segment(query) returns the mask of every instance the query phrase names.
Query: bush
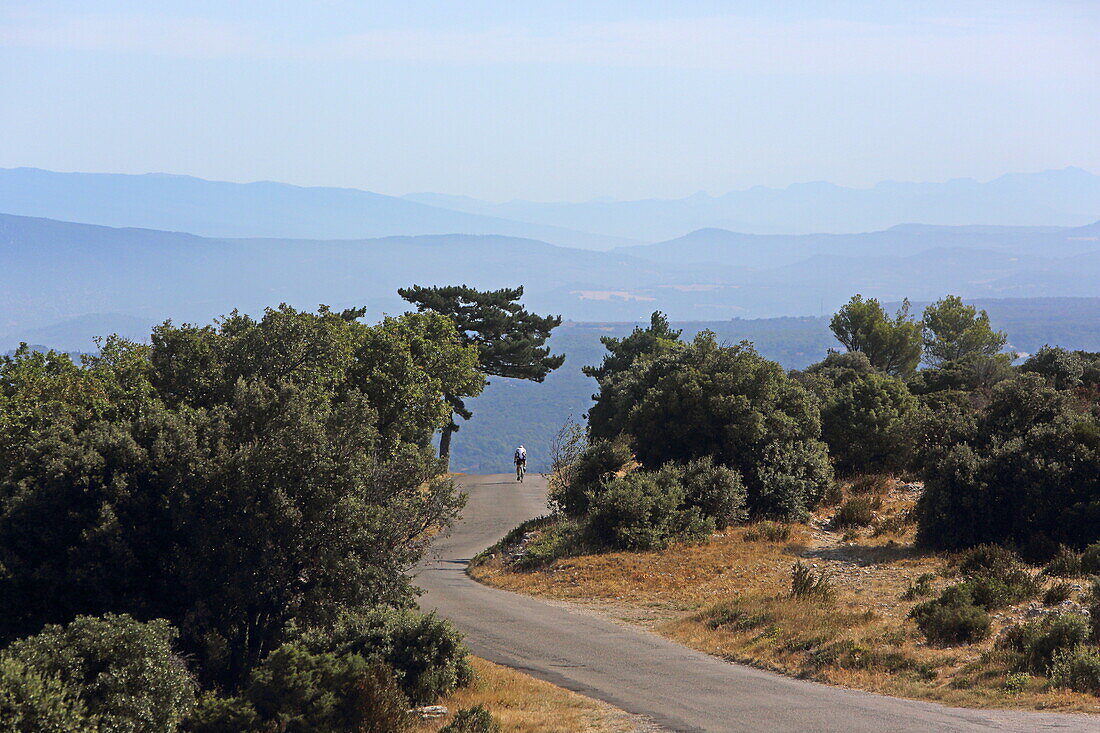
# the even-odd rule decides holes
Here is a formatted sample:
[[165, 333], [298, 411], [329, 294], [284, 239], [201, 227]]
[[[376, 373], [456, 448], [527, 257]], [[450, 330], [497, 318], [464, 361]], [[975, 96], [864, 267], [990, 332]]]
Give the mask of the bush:
[[922, 573], [915, 581], [910, 580], [906, 591], [901, 596], [902, 600], [912, 601], [922, 597], [927, 597], [933, 594], [932, 582], [935, 578], [935, 575], [931, 573]]
[[852, 378], [830, 390], [822, 406], [822, 436], [835, 460], [839, 472], [846, 474], [878, 469], [893, 470], [903, 468], [908, 462], [907, 422], [918, 410], [918, 401], [899, 378], [876, 373], [871, 373]]
[[1080, 354], [1058, 347], [1052, 347], [1045, 345], [1034, 354], [1029, 357], [1020, 367], [1021, 372], [1034, 372], [1046, 378], [1049, 384], [1055, 388], [1061, 390], [1072, 389], [1081, 385], [1084, 371], [1085, 363]]
[[842, 504], [833, 517], [832, 522], [836, 528], [861, 527], [870, 525], [874, 519], [874, 512], [881, 508], [882, 503], [880, 497], [854, 496]]
[[49, 625], [36, 635], [13, 642], [3, 653], [6, 658], [17, 660], [39, 674], [48, 677], [56, 676], [86, 704], [89, 715], [97, 718], [101, 727], [113, 733], [169, 733], [174, 732], [195, 704], [195, 685], [184, 664], [171, 649], [177, 632], [164, 620], [140, 623], [127, 615], [101, 617], [78, 617], [65, 627]]
[[86, 706], [77, 692], [54, 675], [43, 674], [29, 667], [20, 660], [0, 655], [0, 733], [98, 733], [100, 729], [96, 719], [88, 714]]
[[1049, 671], [1052, 686], [1068, 688], [1075, 691], [1100, 695], [1100, 651], [1079, 645], [1071, 650], [1058, 652], [1053, 658]]
[[490, 712], [481, 704], [459, 710], [450, 723], [440, 729], [439, 733], [499, 733], [502, 729], [500, 723], [494, 719]]
[[431, 613], [424, 614], [411, 610], [378, 609], [364, 614], [346, 614], [330, 629], [313, 629], [302, 635], [302, 641], [313, 654], [329, 652], [339, 655], [353, 654], [383, 663], [390, 668], [403, 692], [414, 705], [429, 704], [459, 687], [467, 685], [473, 678], [468, 649], [462, 642], [462, 636], [450, 622]]
[[1007, 676], [1003, 685], [1004, 691], [1010, 694], [1018, 694], [1024, 691], [1031, 682], [1031, 675], [1025, 672], [1018, 672], [1016, 673], [1011, 673]]
[[763, 540], [771, 542], [785, 542], [790, 538], [791, 532], [791, 525], [768, 520], [764, 520], [753, 524], [744, 534], [743, 537], [744, 541], [756, 541]]
[[709, 456], [690, 461], [679, 469], [685, 494], [684, 502], [685, 506], [698, 508], [704, 518], [713, 519], [716, 529], [723, 529], [732, 524], [744, 521], [746, 514], [746, 490], [738, 472], [723, 466], [715, 466]]
[[967, 580], [960, 585], [966, 588], [975, 605], [990, 611], [1006, 607], [1034, 597], [1038, 594], [1039, 585], [1026, 571], [1019, 569], [996, 576], [979, 576]]
[[1081, 556], [1081, 564], [1082, 574], [1089, 575], [1100, 575], [1100, 542], [1094, 542], [1085, 549]]
[[957, 569], [963, 574], [969, 576], [989, 576], [996, 577], [1020, 568], [1022, 564], [1019, 557], [1012, 551], [1002, 546], [994, 544], [983, 544], [972, 548], [963, 553], [957, 560]]
[[284, 644], [270, 654], [252, 673], [250, 683], [240, 697], [220, 699], [208, 695], [187, 727], [191, 733], [228, 733], [240, 731], [278, 730], [288, 733], [329, 733], [333, 731], [368, 731], [372, 733], [396, 733], [407, 730], [413, 722], [408, 710], [409, 704], [388, 667], [379, 662], [371, 662], [356, 654], [312, 654], [302, 644]]
[[991, 618], [986, 611], [974, 604], [967, 589], [955, 586], [946, 590], [940, 598], [924, 602], [914, 607], [909, 614], [928, 641], [932, 643], [950, 645], [979, 642], [990, 634]]
[[1083, 555], [1061, 545], [1058, 551], [1042, 570], [1045, 575], [1064, 578], [1079, 577], [1085, 574], [1083, 567]]
[[595, 545], [611, 549], [640, 550], [662, 549], [673, 540], [692, 542], [704, 541], [714, 530], [714, 519], [703, 517], [697, 507], [683, 508], [685, 501], [684, 490], [673, 471], [637, 471], [609, 482], [601, 494], [594, 495], [589, 518], [589, 532]]
[[1069, 582], [1063, 581], [1059, 581], [1047, 588], [1044, 593], [1042, 599], [1043, 604], [1047, 606], [1054, 606], [1062, 603], [1070, 598], [1074, 587]]
[[611, 440], [595, 440], [582, 451], [575, 463], [563, 472], [563, 478], [555, 482], [550, 491], [549, 499], [551, 506], [570, 516], [581, 516], [589, 511], [591, 494], [600, 492], [603, 483], [625, 467], [633, 458], [627, 441], [622, 437]]
[[791, 575], [791, 589], [790, 594], [792, 598], [826, 601], [831, 600], [834, 594], [834, 590], [830, 579], [826, 571], [816, 572], [799, 561], [792, 566]]
[[859, 475], [851, 481], [850, 489], [853, 494], [883, 494], [889, 491], [892, 484], [892, 477], [887, 474], [875, 473]]
[[1089, 634], [1089, 628], [1087, 620], [1079, 614], [1053, 614], [1040, 619], [1009, 627], [1001, 635], [997, 645], [1017, 654], [1017, 668], [1039, 674], [1046, 674], [1057, 653], [1070, 651], [1087, 641]]
[[580, 521], [566, 518], [548, 525], [542, 530], [538, 537], [527, 543], [524, 553], [512, 562], [512, 567], [517, 570], [532, 570], [546, 566], [558, 559], [581, 554], [586, 550], [584, 527]]

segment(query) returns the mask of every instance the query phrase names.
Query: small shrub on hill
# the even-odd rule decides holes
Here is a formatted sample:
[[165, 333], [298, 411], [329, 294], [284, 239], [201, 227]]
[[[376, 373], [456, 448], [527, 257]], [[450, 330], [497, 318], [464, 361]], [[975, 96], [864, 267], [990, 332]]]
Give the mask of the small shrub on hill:
[[1054, 606], [1062, 603], [1070, 598], [1073, 591], [1073, 587], [1069, 582], [1063, 581], [1059, 581], [1047, 588], [1043, 594], [1042, 601], [1045, 606]]
[[552, 507], [574, 517], [586, 514], [589, 510], [592, 495], [600, 492], [604, 483], [627, 465], [633, 459], [627, 439], [620, 437], [613, 440], [595, 440], [587, 446], [572, 465], [560, 472], [560, 480], [555, 480], [550, 488], [549, 502]]
[[705, 518], [713, 519], [716, 529], [723, 529], [732, 524], [743, 521], [746, 516], [746, 489], [738, 472], [724, 466], [715, 466], [710, 456], [693, 460], [675, 469], [679, 473], [685, 494], [684, 502], [687, 507], [696, 507]]
[[459, 710], [450, 723], [440, 729], [439, 733], [499, 733], [502, 729], [500, 724], [483, 705], [479, 705]]
[[827, 601], [832, 599], [834, 595], [834, 589], [831, 581], [826, 571], [815, 572], [812, 568], [799, 561], [792, 566], [791, 573], [791, 587], [790, 596], [794, 598], [821, 601]]
[[1100, 575], [1100, 542], [1095, 542], [1087, 547], [1081, 555], [1081, 568], [1083, 574], [1092, 575]]
[[1079, 614], [1053, 614], [1043, 618], [1009, 627], [1003, 632], [998, 640], [998, 647], [1013, 652], [1016, 656], [1015, 666], [1019, 669], [1039, 674], [1046, 674], [1056, 655], [1062, 652], [1068, 652], [1085, 643], [1089, 636], [1089, 629], [1087, 620]]
[[904, 600], [912, 601], [918, 598], [931, 596], [933, 593], [932, 581], [935, 579], [935, 575], [931, 573], [923, 573], [915, 580], [910, 580], [907, 588], [901, 597]]
[[989, 635], [992, 621], [988, 613], [974, 603], [968, 589], [960, 585], [946, 589], [939, 598], [921, 603], [914, 607], [909, 614], [929, 642], [950, 645], [975, 643], [984, 639]]
[[875, 496], [854, 496], [842, 504], [832, 519], [833, 525], [838, 528], [857, 527], [864, 527], [870, 525], [874, 519], [874, 513], [882, 507], [882, 498]]
[[744, 541], [758, 541], [762, 540], [772, 542], [785, 542], [790, 538], [791, 532], [791, 525], [769, 520], [765, 520], [756, 523], [746, 530], [743, 536]]
[[961, 584], [967, 589], [975, 604], [989, 611], [1006, 607], [1038, 596], [1039, 584], [1025, 570], [1019, 569], [996, 576], [980, 576], [971, 578]]
[[1100, 650], [1092, 649], [1082, 646], [1078, 646], [1071, 650], [1059, 652], [1054, 656], [1049, 671], [1052, 686], [1068, 688], [1075, 691], [1100, 695]]
[[854, 494], [882, 494], [887, 493], [892, 483], [892, 477], [888, 474], [875, 473], [860, 475], [853, 479], [850, 485], [850, 491]]
[[673, 471], [638, 471], [607, 482], [603, 491], [593, 497], [588, 523], [589, 533], [594, 544], [608, 549], [641, 550], [663, 549], [672, 541], [698, 542], [705, 540], [714, 530], [714, 520], [703, 516], [697, 507], [684, 508], [686, 492]]
[[1083, 567], [1083, 555], [1064, 546], [1061, 546], [1057, 553], [1043, 569], [1043, 573], [1050, 576], [1066, 578], [1079, 577], [1085, 574]]
[[963, 553], [958, 559], [957, 568], [962, 574], [970, 576], [997, 576], [1020, 567], [1021, 562], [1018, 556], [1010, 550], [1002, 546], [994, 544], [983, 544], [972, 548]]

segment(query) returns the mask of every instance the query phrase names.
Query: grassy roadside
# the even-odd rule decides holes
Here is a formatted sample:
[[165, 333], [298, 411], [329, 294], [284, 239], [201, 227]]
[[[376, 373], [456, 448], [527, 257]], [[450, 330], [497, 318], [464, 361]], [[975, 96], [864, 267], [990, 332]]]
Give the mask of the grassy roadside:
[[449, 722], [457, 710], [481, 704], [487, 708], [501, 724], [504, 731], [531, 733], [625, 733], [654, 730], [643, 718], [631, 715], [611, 706], [508, 668], [475, 657], [471, 659], [477, 675], [474, 684], [456, 691], [438, 702], [448, 708], [449, 714], [445, 718], [420, 722], [413, 730], [417, 733], [434, 733]]
[[[469, 571], [475, 579], [501, 588], [578, 603], [617, 618], [642, 625], [686, 645], [728, 659], [826, 683], [962, 706], [1100, 712], [1100, 696], [1049, 689], [1044, 677], [1017, 672], [995, 642], [1004, 627], [1052, 611], [1034, 599], [994, 611], [991, 635], [979, 643], [947, 647], [930, 645], [907, 616], [912, 608], [960, 579], [952, 576], [949, 557], [922, 554], [913, 547], [914, 528], [909, 518], [920, 487], [892, 482], [881, 487], [849, 489], [837, 501], [841, 508], [855, 499], [872, 507], [853, 525], [837, 527], [838, 505], [821, 509], [806, 524], [776, 525], [768, 523], [731, 528], [702, 545], [677, 545], [655, 552], [616, 552], [559, 558], [546, 564], [530, 563], [528, 551], [552, 546], [553, 522], [534, 523], [479, 558]], [[816, 576], [828, 576], [832, 591], [829, 601], [791, 598], [792, 564], [801, 562]], [[1085, 590], [1078, 582], [1064, 605], [1074, 607]], [[1047, 588], [1057, 580], [1039, 579]]]

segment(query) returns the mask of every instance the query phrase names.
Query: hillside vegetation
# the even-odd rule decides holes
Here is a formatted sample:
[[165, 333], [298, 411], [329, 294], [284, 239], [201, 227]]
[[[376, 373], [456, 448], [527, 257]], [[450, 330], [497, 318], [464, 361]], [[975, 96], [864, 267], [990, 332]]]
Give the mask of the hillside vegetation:
[[568, 425], [556, 439], [547, 517], [522, 525], [477, 559], [473, 573], [505, 587], [610, 603], [616, 612], [637, 618], [651, 605], [666, 622], [660, 630], [701, 648], [798, 674], [901, 694], [973, 704], [1060, 706], [1097, 711], [1100, 692], [1100, 354], [1045, 346], [1013, 367], [1006, 334], [994, 328], [987, 314], [950, 295], [914, 313], [907, 302], [890, 316], [876, 300], [856, 296], [829, 321], [834, 336], [848, 349], [789, 373], [745, 343], [724, 346], [705, 330], [688, 342], [657, 312], [646, 329], [602, 340], [607, 352], [601, 365], [586, 370], [600, 385], [586, 426]]

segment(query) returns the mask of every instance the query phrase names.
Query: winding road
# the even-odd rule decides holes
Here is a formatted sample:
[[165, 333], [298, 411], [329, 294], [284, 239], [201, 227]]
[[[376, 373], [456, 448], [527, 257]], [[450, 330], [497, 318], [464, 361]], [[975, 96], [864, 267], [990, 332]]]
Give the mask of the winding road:
[[689, 649], [648, 632], [555, 604], [481, 585], [464, 573], [468, 560], [521, 521], [545, 512], [545, 481], [532, 473], [522, 486], [511, 475], [467, 476], [459, 479], [470, 497], [461, 522], [434, 543], [430, 557], [419, 569], [417, 582], [426, 592], [421, 601], [422, 609], [439, 611], [467, 635], [467, 643], [477, 655], [652, 719], [658, 726], [675, 731], [752, 731], [756, 733], [826, 731], [889, 733], [907, 731], [1100, 731], [1100, 717], [1092, 716], [961, 709], [817, 684], [731, 663]]

